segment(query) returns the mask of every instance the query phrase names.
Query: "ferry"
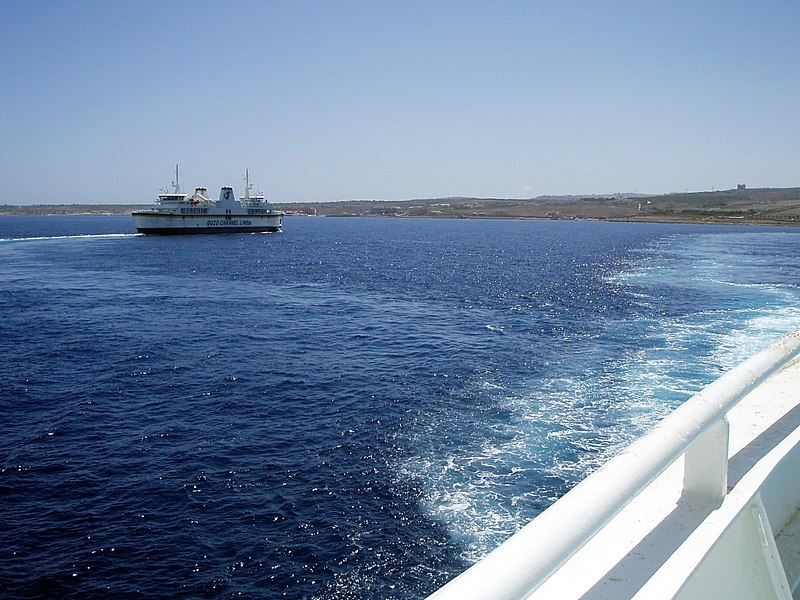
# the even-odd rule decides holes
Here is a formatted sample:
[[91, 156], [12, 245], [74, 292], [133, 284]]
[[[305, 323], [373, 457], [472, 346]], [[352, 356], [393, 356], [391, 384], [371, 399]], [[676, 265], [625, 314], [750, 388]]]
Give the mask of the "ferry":
[[672, 599], [688, 600], [729, 599], [800, 599], [800, 330], [796, 330], [731, 370], [668, 415], [649, 432], [589, 476], [480, 561], [431, 595], [429, 600]]
[[175, 177], [172, 193], [160, 193], [153, 208], [131, 212], [137, 232], [144, 234], [185, 234], [271, 232], [281, 231], [284, 212], [273, 210], [261, 192], [251, 196], [252, 185], [249, 180], [249, 170], [245, 170], [245, 194], [237, 200], [231, 187], [222, 187], [217, 202], [208, 198], [206, 188], [197, 188], [192, 196], [181, 192], [178, 176], [178, 167], [176, 164]]

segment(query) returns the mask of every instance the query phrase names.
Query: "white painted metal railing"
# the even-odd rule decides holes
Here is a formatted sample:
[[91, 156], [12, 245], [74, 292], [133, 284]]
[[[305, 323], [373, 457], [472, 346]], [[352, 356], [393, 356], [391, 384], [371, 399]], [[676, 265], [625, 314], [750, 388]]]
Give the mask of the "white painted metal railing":
[[[679, 458], [684, 457], [683, 497], [696, 501], [720, 502], [727, 492], [728, 452], [729, 429], [726, 414], [744, 397], [760, 383], [789, 362], [800, 352], [800, 329], [787, 335], [760, 353], [731, 370], [670, 414], [645, 436], [633, 443], [482, 560], [430, 596], [430, 600], [477, 599], [515, 600], [527, 597], [594, 536], [633, 499]], [[541, 550], [544, 543], [547, 547], [546, 553]]]

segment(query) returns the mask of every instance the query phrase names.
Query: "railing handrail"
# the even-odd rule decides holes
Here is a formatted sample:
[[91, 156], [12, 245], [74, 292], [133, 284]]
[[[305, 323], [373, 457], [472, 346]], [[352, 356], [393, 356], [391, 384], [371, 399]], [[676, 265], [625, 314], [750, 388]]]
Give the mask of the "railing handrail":
[[[493, 598], [499, 600], [513, 600], [527, 597], [592, 538], [633, 499], [710, 430], [723, 423], [727, 412], [760, 383], [789, 362], [800, 350], [800, 328], [786, 335], [764, 350], [729, 371], [668, 415], [649, 432], [606, 463], [601, 469], [581, 482], [564, 496], [483, 559], [430, 596], [430, 600]], [[724, 439], [726, 453], [723, 465], [727, 472], [727, 430]], [[539, 551], [542, 546], [548, 547], [546, 552]]]

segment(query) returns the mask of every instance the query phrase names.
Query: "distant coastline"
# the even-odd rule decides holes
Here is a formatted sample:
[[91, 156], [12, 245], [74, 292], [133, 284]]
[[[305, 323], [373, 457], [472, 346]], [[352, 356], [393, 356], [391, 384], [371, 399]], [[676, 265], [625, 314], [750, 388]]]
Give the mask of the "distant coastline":
[[[545, 196], [527, 199], [473, 198], [466, 197], [405, 200], [399, 201], [367, 200], [308, 203], [274, 203], [275, 208], [286, 211], [287, 215], [386, 217], [472, 218], [590, 220], [743, 224], [800, 225], [800, 188], [761, 188], [691, 193], [681, 193], [653, 196], [629, 194], [573, 196]], [[102, 205], [73, 204], [7, 205], [0, 205], [0, 216], [25, 215], [31, 216], [68, 215], [124, 215], [149, 205], [106, 204]]]

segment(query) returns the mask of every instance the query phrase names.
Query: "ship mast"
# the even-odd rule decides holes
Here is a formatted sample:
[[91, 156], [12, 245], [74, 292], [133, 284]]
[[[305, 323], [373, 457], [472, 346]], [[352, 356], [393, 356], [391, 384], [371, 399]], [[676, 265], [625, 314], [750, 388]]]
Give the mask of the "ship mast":
[[175, 173], [175, 181], [171, 182], [174, 187], [174, 193], [179, 195], [180, 191], [179, 178], [178, 164], [176, 164]]
[[245, 193], [244, 197], [245, 201], [249, 201], [250, 197], [250, 191], [252, 186], [249, 181], [249, 169], [246, 168], [245, 185]]

